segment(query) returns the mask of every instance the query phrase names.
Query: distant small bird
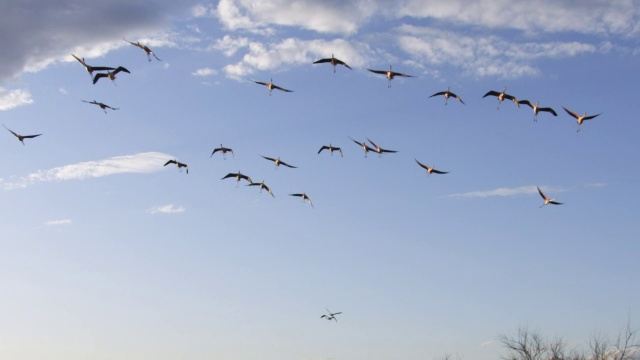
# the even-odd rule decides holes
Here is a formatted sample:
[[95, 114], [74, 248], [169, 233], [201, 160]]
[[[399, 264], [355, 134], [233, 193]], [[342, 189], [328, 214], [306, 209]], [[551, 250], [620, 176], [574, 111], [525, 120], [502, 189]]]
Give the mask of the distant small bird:
[[120, 108], [115, 108], [105, 104], [101, 102], [97, 102], [96, 100], [90, 101], [81, 100], [84, 102], [97, 105], [105, 112], [105, 114], [107, 113], [106, 109], [117, 110]]
[[528, 106], [532, 108], [534, 113], [534, 121], [538, 122], [537, 121], [537, 115], [541, 112], [548, 112], [554, 116], [558, 116], [557, 115], [556, 111], [549, 107], [540, 107], [538, 106], [539, 102], [536, 102], [536, 105], [532, 104], [529, 100], [521, 100], [520, 99], [519, 104], [523, 104]]
[[211, 154], [210, 157], [214, 156], [212, 155], [219, 151], [222, 152], [224, 160], [225, 158], [226, 160], [226, 153], [229, 152], [231, 153], [234, 158], [234, 153], [232, 149], [230, 148], [223, 147], [221, 143], [219, 148], [215, 148]]
[[25, 139], [38, 137], [39, 136], [43, 134], [29, 135], [20, 135], [16, 133], [8, 128], [3, 124], [4, 127], [10, 132], [24, 145], [25, 145], [23, 140]]
[[331, 313], [328, 309], [324, 308], [327, 310], [328, 314], [322, 315], [321, 318], [325, 318], [328, 320], [335, 320], [337, 323], [337, 318], [334, 316], [340, 314], [343, 312], [339, 312]]
[[343, 153], [340, 147], [334, 147], [330, 144], [329, 146], [323, 146], [319, 149], [318, 154], [324, 150], [329, 150], [331, 154], [332, 155], [334, 151], [338, 151], [340, 153], [341, 157], [343, 157]]
[[273, 197], [275, 197], [271, 190], [268, 186], [264, 184], [264, 179], [262, 182], [258, 183], [254, 183], [252, 182], [245, 186], [257, 186], [260, 188], [260, 192], [262, 192], [263, 189], [267, 191]]
[[280, 160], [280, 158], [279, 157], [274, 159], [275, 158], [265, 157], [267, 156], [262, 156], [263, 158], [274, 162], [276, 166], [277, 167], [281, 165], [288, 166], [286, 167], [293, 168], [298, 168], [295, 166], [293, 166]]
[[391, 86], [391, 81], [394, 77], [398, 76], [403, 77], [414, 77], [414, 76], [401, 73], [392, 71], [392, 66], [390, 65], [388, 70], [378, 70], [366, 69], [369, 71], [374, 73], [381, 74], [386, 76], [388, 80], [388, 88], [392, 87]]
[[285, 89], [281, 87], [274, 84], [273, 83], [271, 78], [269, 83], [268, 83], [252, 80], [254, 83], [267, 86], [267, 87], [269, 90], [269, 94], [271, 97], [271, 93], [273, 89], [277, 89], [286, 92], [294, 92], [291, 90]]
[[87, 64], [83, 57], [82, 59], [73, 54], [71, 54], [73, 57], [83, 65], [91, 77], [94, 70], [95, 71], [108, 71], [116, 69], [112, 67], [98, 66], [91, 66]]
[[537, 187], [537, 189], [540, 195], [544, 200], [544, 203], [539, 207], [541, 208], [546, 205], [551, 204], [557, 205], [561, 205], [562, 203], [555, 201], [557, 198], [557, 197], [550, 199], [545, 195], [539, 187]]
[[445, 98], [445, 105], [447, 105], [448, 101], [449, 98], [452, 97], [456, 99], [463, 104], [465, 104], [461, 98], [457, 95], [449, 90], [451, 89], [449, 88], [445, 91], [438, 92], [430, 96], [431, 99], [431, 97], [440, 96], [444, 96]]
[[336, 70], [336, 66], [338, 65], [342, 65], [349, 69], [352, 69], [344, 62], [334, 57], [333, 53], [331, 57], [332, 58], [326, 58], [315, 61], [314, 64], [325, 63], [330, 63], [333, 67], [333, 71], [335, 74]]
[[99, 79], [105, 77], [112, 81], [114, 81], [113, 82], [115, 86], [115, 82], [116, 76], [119, 72], [123, 71], [127, 73], [131, 72], [125, 68], [121, 66], [119, 66], [119, 67], [112, 71], [108, 71], [107, 73], [98, 73], [94, 76], [93, 83], [94, 84], [96, 84]]
[[153, 55], [158, 61], [162, 61], [161, 59], [157, 57], [155, 53], [148, 47], [144, 45], [140, 44], [140, 42], [132, 42], [124, 38], [122, 39], [124, 40], [132, 45], [133, 45], [142, 49], [143, 50], [144, 50], [148, 57], [148, 60], [150, 63], [151, 59], [151, 55]]
[[395, 153], [398, 151], [392, 150], [384, 149], [379, 146], [369, 139], [367, 137], [367, 140], [376, 148], [372, 151], [377, 152], [380, 156], [384, 153]]
[[581, 130], [581, 126], [583, 122], [583, 121], [592, 119], [602, 114], [602, 113], [594, 115], [586, 116], [586, 112], [584, 112], [582, 116], [579, 115], [571, 111], [564, 107], [563, 108], [568, 114], [577, 119], [578, 127], [577, 133]]
[[250, 177], [243, 174], [239, 171], [237, 172], [239, 173], [230, 173], [223, 177], [222, 180], [229, 178], [235, 178], [237, 182], [236, 186], [238, 186], [241, 179], [244, 179], [250, 183], [254, 183], [253, 182]]
[[367, 157], [367, 154], [369, 151], [376, 152], [376, 150], [370, 147], [364, 142], [359, 142], [349, 137], [349, 139], [350, 139], [361, 147], [364, 151], [364, 156]]
[[304, 200], [302, 201], [306, 201], [313, 207], [314, 207], [312, 202], [310, 198], [305, 194], [307, 193], [298, 193], [294, 194], [288, 194], [291, 196], [295, 196], [300, 197]]
[[430, 167], [420, 162], [416, 159], [414, 159], [417, 163], [417, 164], [423, 168], [427, 171], [427, 174], [435, 173], [436, 174], [446, 174], [450, 172], [448, 172], [440, 171], [435, 169], [434, 167]]
[[519, 103], [517, 99], [513, 96], [508, 94], [506, 94], [506, 87], [505, 85], [502, 92], [496, 92], [498, 91], [491, 90], [484, 95], [483, 98], [489, 96], [496, 96], [498, 100], [498, 105], [497, 109], [499, 110], [500, 105], [503, 100], [505, 99], [512, 100], [519, 108]]
[[174, 160], [170, 160], [165, 163], [164, 166], [166, 166], [170, 164], [176, 164], [176, 166], [180, 169], [184, 167], [187, 175], [189, 173], [188, 166], [189, 165], [176, 161], [178, 160], [172, 159]]

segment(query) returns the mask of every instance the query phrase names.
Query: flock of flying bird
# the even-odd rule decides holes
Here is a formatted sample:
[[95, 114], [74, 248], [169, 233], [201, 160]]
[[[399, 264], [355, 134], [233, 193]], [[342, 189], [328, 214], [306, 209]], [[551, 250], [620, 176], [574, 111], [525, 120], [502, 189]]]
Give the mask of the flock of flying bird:
[[[113, 67], [88, 65], [83, 58], [71, 54], [77, 61], [81, 63], [92, 78], [93, 85], [103, 78], [111, 80], [115, 86], [116, 75], [122, 72], [129, 73], [131, 72], [123, 66]], [[519, 100], [514, 96], [506, 93], [506, 86], [501, 92], [493, 90], [488, 91], [482, 98], [493, 96], [498, 99], [498, 111], [503, 100], [513, 101], [519, 108], [521, 104], [531, 107], [534, 114], [534, 121], [537, 121], [537, 117], [540, 112], [546, 112], [557, 117], [557, 112], [549, 107], [540, 107], [538, 102], [534, 103], [528, 100]], [[233, 178], [239, 183], [242, 179], [248, 182], [247, 186], [254, 186], [266, 191], [272, 196], [275, 197], [271, 189], [263, 181], [255, 182], [248, 176], [239, 171], [235, 173], [229, 173], [221, 179]], [[364, 141], [360, 142], [349, 137], [353, 142], [363, 149], [365, 158], [369, 151], [381, 155], [385, 153], [396, 153], [396, 150], [384, 149], [371, 140], [367, 138], [368, 144]], [[383, 75], [388, 79], [388, 87], [391, 88], [391, 81], [396, 77], [415, 77], [392, 70], [392, 66], [387, 70], [366, 69], [373, 73]], [[344, 66], [348, 69], [352, 69], [349, 65], [332, 54], [330, 58], [323, 58], [312, 63], [317, 64], [327, 63], [333, 66], [334, 74], [338, 65]], [[583, 122], [594, 118], [602, 114], [590, 115], [584, 114], [580, 115], [564, 107], [565, 112], [577, 120], [579, 132]], [[429, 97], [444, 96], [446, 106], [450, 97], [456, 100], [465, 105], [461, 97], [454, 93], [449, 89], [435, 93]], [[146, 53], [149, 62], [152, 55], [157, 61], [162, 61], [150, 48], [138, 42], [132, 42], [124, 38], [122, 39], [128, 43], [141, 49]], [[267, 87], [270, 95], [274, 89], [286, 92], [293, 92], [293, 91], [274, 84], [272, 79], [268, 82], [250, 80], [253, 82]], [[429, 174], [446, 174], [450, 172], [438, 170], [415, 159], [415, 162]], [[2, 125], [24, 145], [24, 139], [29, 139], [37, 137], [43, 134], [27, 135], [21, 135]], [[224, 160], [228, 152], [235, 157], [233, 150], [222, 145], [214, 149], [210, 156], [218, 152], [222, 153]], [[560, 205], [555, 198], [549, 199], [539, 187], [537, 189], [544, 202], [541, 207], [549, 204]], [[107, 109], [114, 110], [119, 109], [101, 102], [81, 100], [86, 103], [97, 105], [107, 114]], [[298, 168], [277, 158], [261, 156], [265, 159], [274, 162], [277, 168], [281, 165], [291, 168]], [[333, 151], [338, 151], [343, 158], [343, 150], [331, 144], [322, 146], [317, 153], [327, 150], [333, 155]], [[170, 159], [163, 166], [174, 164], [180, 169], [184, 168], [188, 175], [188, 165], [175, 159]], [[313, 208], [313, 204], [307, 193], [293, 193], [289, 196], [299, 197], [304, 201], [308, 202]], [[322, 316], [330, 320], [336, 318], [333, 316], [340, 313], [330, 313]]]

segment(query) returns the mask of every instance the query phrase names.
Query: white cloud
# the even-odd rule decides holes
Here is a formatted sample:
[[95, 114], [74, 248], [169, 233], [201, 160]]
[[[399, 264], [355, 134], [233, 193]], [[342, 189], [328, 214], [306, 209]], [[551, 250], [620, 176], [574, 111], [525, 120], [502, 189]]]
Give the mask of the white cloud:
[[219, 72], [217, 70], [209, 68], [201, 68], [192, 73], [192, 75], [197, 76], [202, 76], [200, 77], [207, 76], [215, 75]]
[[30, 92], [22, 89], [8, 90], [0, 86], [0, 111], [7, 110], [20, 106], [33, 103], [32, 97]]
[[56, 182], [72, 180], [81, 180], [125, 173], [147, 173], [156, 172], [164, 169], [164, 162], [174, 157], [163, 153], [153, 152], [148, 152], [130, 155], [118, 156], [102, 160], [77, 163], [54, 168], [47, 170], [41, 170], [28, 175], [15, 182], [5, 182], [0, 179], [0, 185], [6, 190], [10, 190], [18, 188], [23, 188], [41, 182]]
[[[476, 191], [449, 195], [446, 197], [471, 198], [503, 197], [510, 197], [522, 195], [527, 195], [538, 194], [537, 186], [533, 185], [528, 186], [524, 186], [512, 188], [499, 188], [490, 190], [480, 191]], [[564, 191], [563, 189], [554, 187], [544, 186], [540, 187], [544, 189], [545, 193], [550, 192], [556, 193]]]
[[52, 220], [45, 222], [45, 225], [48, 226], [53, 226], [68, 225], [72, 224], [72, 221], [69, 219], [63, 219], [59, 220]]
[[185, 208], [181, 206], [176, 206], [172, 204], [167, 204], [169, 205], [156, 206], [148, 210], [147, 212], [151, 214], [170, 214], [181, 213], [185, 212]]
[[492, 76], [511, 78], [536, 75], [540, 72], [530, 63], [534, 60], [542, 58], [562, 58], [597, 52], [596, 46], [577, 42], [555, 42], [539, 43], [533, 42], [517, 43], [511, 42], [497, 36], [470, 35], [431, 28], [408, 25], [402, 25], [396, 29], [399, 33], [398, 40], [399, 46], [416, 61], [435, 66], [451, 66], [461, 68], [468, 74], [481, 77]]

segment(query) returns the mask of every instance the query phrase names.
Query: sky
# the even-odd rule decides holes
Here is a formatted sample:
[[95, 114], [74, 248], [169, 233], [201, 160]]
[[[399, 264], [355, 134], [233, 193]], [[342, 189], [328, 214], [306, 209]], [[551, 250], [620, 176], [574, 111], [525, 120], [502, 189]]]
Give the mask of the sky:
[[[58, 0], [46, 2], [4, 1], [0, 17], [0, 121], [7, 129], [0, 130], [0, 284], [0, 359], [140, 359], [317, 360], [440, 359], [449, 354], [456, 359], [490, 360], [506, 355], [498, 340], [523, 326], [538, 330], [546, 337], [563, 337], [571, 349], [583, 349], [595, 333], [615, 338], [627, 323], [640, 328], [639, 227], [640, 204], [637, 81], [640, 77], [640, 2], [636, 0], [606, 1], [419, 1], [249, 0], [191, 1]], [[103, 77], [96, 84], [71, 53], [93, 66], [126, 67], [113, 82]], [[483, 94], [504, 89], [509, 94], [556, 110], [555, 116]], [[274, 197], [247, 182], [221, 178], [239, 171], [270, 187]], [[375, 143], [397, 153], [366, 153], [352, 140]], [[579, 114], [600, 115], [580, 126], [562, 107]], [[333, 55], [353, 68], [314, 63]], [[366, 69], [386, 70], [412, 76], [387, 79]], [[543, 206], [537, 187], [562, 204]], [[148, 55], [123, 39], [149, 46], [160, 60]], [[450, 88], [464, 103], [435, 95]], [[272, 91], [254, 81], [273, 83], [292, 92]], [[262, 157], [278, 158], [298, 168], [279, 167]], [[318, 149], [329, 144], [342, 148], [344, 156]], [[427, 174], [415, 161], [449, 173]], [[320, 318], [327, 311], [340, 312], [335, 322]], [[42, 135], [19, 142], [7, 128], [21, 135]], [[225, 155], [211, 152], [222, 145], [235, 151]], [[189, 165], [187, 170], [165, 162], [173, 159]], [[118, 109], [102, 109], [90, 101], [102, 102]], [[312, 204], [290, 194], [308, 194]]]

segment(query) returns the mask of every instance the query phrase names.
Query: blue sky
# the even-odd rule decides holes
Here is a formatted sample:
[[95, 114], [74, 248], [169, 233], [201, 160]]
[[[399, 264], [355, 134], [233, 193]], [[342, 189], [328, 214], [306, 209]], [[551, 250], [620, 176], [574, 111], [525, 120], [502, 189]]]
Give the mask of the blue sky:
[[[22, 135], [44, 134], [21, 145], [11, 133], [1, 128], [0, 279], [3, 285], [0, 300], [0, 357], [10, 359], [277, 359], [320, 360], [435, 359], [449, 353], [460, 359], [494, 359], [505, 354], [495, 339], [524, 325], [567, 340], [570, 348], [584, 347], [595, 332], [616, 336], [629, 319], [637, 328], [640, 299], [638, 271], [640, 179], [636, 89], [640, 71], [640, 3], [636, 1], [541, 1], [537, 6], [521, 1], [404, 1], [391, 8], [387, 1], [264, 1], [176, 2], [159, 0], [137, 5], [123, 0], [100, 2], [63, 0], [44, 4], [6, 3], [0, 16], [0, 120], [8, 128]], [[119, 73], [114, 85], [104, 78], [95, 84], [71, 54], [83, 57], [92, 66], [125, 66], [131, 73]], [[556, 109], [557, 117], [521, 106], [482, 95], [506, 87], [509, 94]], [[276, 197], [221, 177], [239, 171], [270, 187]], [[398, 153], [367, 156], [350, 139], [371, 140]], [[390, 67], [416, 77], [388, 80], [366, 70]], [[122, 38], [147, 44], [162, 61], [148, 61], [145, 53]], [[579, 126], [563, 109], [600, 116]], [[349, 64], [354, 70], [312, 62], [333, 55]], [[467, 104], [428, 97], [449, 88]], [[536, 185], [564, 205], [543, 207]], [[294, 92], [269, 91], [253, 82], [270, 80]], [[317, 150], [329, 144], [343, 148], [344, 158]], [[277, 167], [260, 156], [277, 157], [299, 168]], [[189, 164], [189, 173], [163, 164], [171, 158]], [[209, 155], [220, 144], [234, 149], [234, 156]], [[327, 309], [342, 312], [337, 323], [319, 318]], [[429, 176], [416, 160], [450, 174]], [[119, 109], [106, 111], [81, 101], [100, 101]], [[314, 206], [292, 196], [292, 192], [309, 194]]]

